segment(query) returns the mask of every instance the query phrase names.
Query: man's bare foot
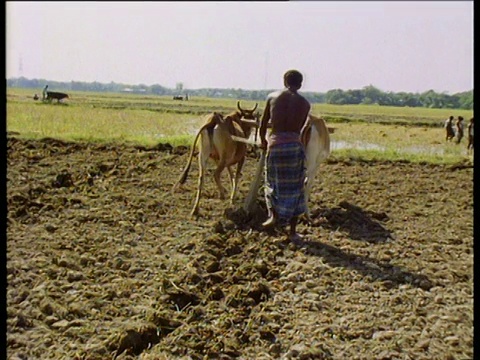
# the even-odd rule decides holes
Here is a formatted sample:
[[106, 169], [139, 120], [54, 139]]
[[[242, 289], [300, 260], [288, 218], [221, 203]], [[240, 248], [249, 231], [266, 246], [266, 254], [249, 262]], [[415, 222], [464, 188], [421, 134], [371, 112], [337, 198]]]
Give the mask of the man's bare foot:
[[295, 234], [290, 234], [288, 238], [294, 245], [300, 246], [304, 245], [304, 240], [302, 236], [297, 233], [293, 233]]
[[262, 224], [263, 227], [267, 229], [271, 229], [271, 228], [275, 227], [275, 226], [277, 222], [274, 216], [272, 216], [264, 222]]

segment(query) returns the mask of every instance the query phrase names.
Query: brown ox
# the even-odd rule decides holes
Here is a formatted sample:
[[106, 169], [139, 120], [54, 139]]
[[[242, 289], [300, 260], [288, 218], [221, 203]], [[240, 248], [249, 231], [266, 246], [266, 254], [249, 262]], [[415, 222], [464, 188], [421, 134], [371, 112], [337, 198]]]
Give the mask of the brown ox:
[[[198, 214], [199, 203], [203, 186], [205, 171], [209, 157], [216, 162], [216, 168], [214, 172], [214, 178], [220, 194], [220, 198], [224, 199], [226, 195], [226, 190], [221, 183], [221, 174], [226, 167], [230, 176], [232, 191], [231, 189], [230, 202], [233, 204], [245, 158], [247, 148], [245, 143], [233, 140], [231, 136], [235, 136], [248, 139], [251, 133], [252, 128], [258, 126], [258, 117], [254, 113], [258, 104], [251, 110], [242, 109], [238, 100], [237, 105], [238, 110], [225, 116], [218, 113], [214, 113], [207, 116], [206, 122], [200, 129], [195, 138], [186, 167], [177, 182], [174, 186], [174, 190], [186, 181], [198, 139], [200, 138], [198, 159], [199, 167], [198, 187], [195, 202], [191, 214], [192, 216]], [[237, 165], [235, 175], [233, 174], [232, 165]]]

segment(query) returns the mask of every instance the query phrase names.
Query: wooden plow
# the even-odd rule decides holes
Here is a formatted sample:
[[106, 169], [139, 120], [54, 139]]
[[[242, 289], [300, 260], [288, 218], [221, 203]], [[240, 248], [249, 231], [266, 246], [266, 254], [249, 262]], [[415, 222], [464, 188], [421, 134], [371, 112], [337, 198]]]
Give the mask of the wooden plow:
[[[251, 184], [247, 195], [243, 205], [243, 209], [248, 215], [254, 210], [255, 206], [255, 202], [258, 192], [263, 180], [263, 172], [265, 164], [265, 156], [266, 150], [262, 149], [259, 161], [257, 165], [256, 171], [254, 176], [254, 180]], [[257, 141], [259, 125], [258, 121], [256, 124], [252, 124], [255, 128], [254, 140], [247, 139], [242, 137], [231, 135], [232, 140], [239, 142], [245, 143], [253, 146], [260, 147], [261, 144]]]

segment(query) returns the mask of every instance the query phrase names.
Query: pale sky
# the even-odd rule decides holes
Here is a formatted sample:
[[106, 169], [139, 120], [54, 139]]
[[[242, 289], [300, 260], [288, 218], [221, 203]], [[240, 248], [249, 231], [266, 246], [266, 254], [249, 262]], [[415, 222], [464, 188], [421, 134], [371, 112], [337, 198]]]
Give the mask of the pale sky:
[[158, 84], [172, 89], [181, 81], [186, 89], [212, 88], [279, 89], [283, 87], [283, 73], [290, 69], [299, 69], [304, 75], [303, 91], [325, 92], [334, 89], [360, 89], [371, 84], [383, 91], [423, 92], [429, 90], [451, 94], [473, 89], [473, 1], [301, 1], [279, 2], [175, 2], [6, 2], [6, 38], [7, 78], [24, 77], [66, 82], [72, 81], [153, 85]]

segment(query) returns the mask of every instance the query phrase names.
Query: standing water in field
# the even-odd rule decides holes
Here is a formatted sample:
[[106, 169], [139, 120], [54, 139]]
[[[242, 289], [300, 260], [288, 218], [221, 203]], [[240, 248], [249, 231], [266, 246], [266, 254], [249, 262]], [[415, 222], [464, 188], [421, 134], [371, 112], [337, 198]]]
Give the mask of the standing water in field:
[[382, 146], [377, 144], [358, 141], [354, 142], [340, 141], [331, 140], [331, 150], [347, 149], [368, 150], [375, 150], [384, 151], [387, 149], [386, 148]]
[[[331, 147], [332, 151], [343, 149], [370, 150], [375, 150], [384, 152], [387, 151], [387, 147], [378, 144], [366, 142], [359, 141], [351, 142], [340, 140], [339, 141], [331, 140]], [[396, 148], [395, 150], [401, 153], [418, 154], [441, 155], [446, 155], [447, 151], [443, 145], [431, 145], [423, 146], [417, 145], [415, 146], [411, 146], [400, 148]], [[467, 154], [465, 149], [464, 153]]]
[[[388, 150], [388, 148], [382, 145], [375, 143], [359, 141], [353, 141], [353, 142], [342, 140], [334, 140], [330, 136], [330, 143], [331, 151], [339, 150], [344, 149], [367, 150], [374, 150], [384, 152]], [[423, 146], [417, 145], [419, 146], [410, 146], [402, 148], [394, 149], [401, 153], [419, 154], [440, 155], [445, 155], [446, 153], [445, 149], [443, 145], [431, 145]], [[188, 135], [195, 135], [198, 130], [195, 126], [192, 122], [188, 127]], [[248, 140], [253, 142], [255, 141], [253, 132]], [[260, 140], [257, 138], [257, 143]]]

